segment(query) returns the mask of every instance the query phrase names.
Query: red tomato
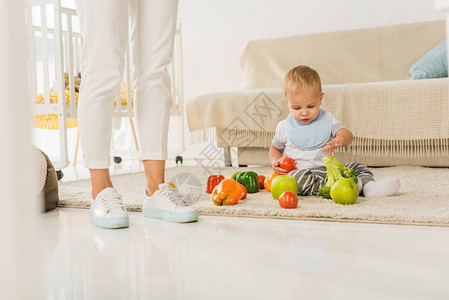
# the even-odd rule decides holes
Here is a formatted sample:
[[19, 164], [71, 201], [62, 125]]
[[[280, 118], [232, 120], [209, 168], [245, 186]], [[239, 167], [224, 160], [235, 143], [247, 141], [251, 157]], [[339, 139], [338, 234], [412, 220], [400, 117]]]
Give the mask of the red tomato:
[[242, 200], [246, 198], [247, 196], [247, 190], [245, 186], [239, 183], [239, 184], [242, 188], [243, 189], [243, 193], [241, 199], [239, 200]]
[[283, 169], [288, 173], [295, 169], [296, 169], [296, 167], [295, 160], [289, 157], [285, 156], [284, 157], [283, 156], [279, 162], [279, 167]]
[[289, 209], [293, 209], [297, 207], [298, 205], [298, 197], [293, 192], [287, 191], [283, 193], [282, 193], [279, 198], [279, 204], [282, 208]]
[[259, 179], [259, 187], [260, 189], [264, 189], [264, 182], [266, 177], [263, 175], [258, 175]]

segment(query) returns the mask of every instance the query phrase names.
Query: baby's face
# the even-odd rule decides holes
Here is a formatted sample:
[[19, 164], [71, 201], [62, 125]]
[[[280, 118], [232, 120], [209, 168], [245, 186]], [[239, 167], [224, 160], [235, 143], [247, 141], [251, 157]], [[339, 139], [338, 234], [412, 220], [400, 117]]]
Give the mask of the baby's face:
[[291, 114], [294, 119], [299, 122], [306, 125], [311, 123], [318, 117], [319, 113], [320, 106], [322, 101], [323, 93], [319, 94], [311, 92], [301, 92], [293, 95], [288, 94], [284, 99], [284, 100], [288, 105]]

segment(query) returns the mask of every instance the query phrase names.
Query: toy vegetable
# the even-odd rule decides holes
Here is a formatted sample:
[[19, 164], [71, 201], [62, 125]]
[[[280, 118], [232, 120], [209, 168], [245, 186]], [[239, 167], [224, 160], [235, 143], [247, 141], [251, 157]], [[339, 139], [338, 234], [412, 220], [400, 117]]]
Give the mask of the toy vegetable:
[[271, 193], [274, 199], [279, 199], [280, 195], [286, 191], [290, 191], [294, 193], [295, 195], [298, 194], [299, 190], [299, 185], [297, 180], [295, 177], [288, 175], [281, 175], [274, 178], [271, 184]]
[[264, 181], [264, 186], [266, 191], [271, 192], [271, 186], [272, 180], [276, 177], [281, 175], [273, 171], [272, 172], [269, 176], [267, 176]]
[[285, 156], [284, 157], [283, 156], [279, 162], [279, 167], [285, 170], [287, 174], [296, 168], [295, 160], [292, 158]]
[[240, 186], [243, 190], [243, 194], [240, 200], [246, 199], [247, 195], [247, 190], [245, 186], [239, 183]]
[[259, 175], [259, 189], [264, 189], [264, 182], [266, 177], [263, 175]]
[[247, 171], [249, 172], [241, 172], [241, 173], [237, 175], [236, 180], [240, 183], [246, 187], [248, 193], [255, 193], [259, 191], [259, 179], [258, 174], [252, 171]]
[[207, 182], [206, 193], [212, 193], [213, 190], [215, 186], [217, 186], [221, 181], [225, 179], [226, 178], [222, 175], [211, 175], [210, 177], [209, 175]]
[[279, 204], [282, 208], [289, 209], [293, 209], [297, 207], [298, 205], [298, 199], [297, 195], [290, 191], [286, 191], [279, 196]]
[[226, 178], [217, 185], [214, 189], [212, 193], [212, 199], [215, 205], [219, 206], [224, 205], [235, 205], [244, 195], [244, 191], [240, 184], [235, 180], [231, 178]]
[[339, 204], [354, 204], [357, 199], [359, 194], [359, 190], [357, 184], [357, 177], [355, 171], [351, 168], [349, 168], [341, 164], [333, 154], [331, 157], [325, 158], [322, 159], [324, 163], [327, 170], [327, 174], [325, 184], [322, 188], [319, 189], [318, 194], [326, 198], [331, 198], [335, 202]]
[[239, 171], [237, 171], [233, 173], [230, 178], [235, 179], [236, 179], [236, 177], [242, 172]]

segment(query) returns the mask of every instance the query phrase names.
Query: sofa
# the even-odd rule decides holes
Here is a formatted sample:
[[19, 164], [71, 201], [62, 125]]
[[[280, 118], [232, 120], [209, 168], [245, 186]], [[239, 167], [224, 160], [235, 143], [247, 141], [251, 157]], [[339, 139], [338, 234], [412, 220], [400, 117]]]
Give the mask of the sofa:
[[218, 147], [225, 149], [226, 164], [229, 165], [229, 149], [237, 149], [238, 165], [265, 165], [269, 163], [268, 153], [277, 123], [288, 116], [288, 108], [283, 100], [283, 80], [287, 71], [296, 65], [303, 64], [310, 66], [318, 71], [322, 80], [324, 96], [322, 107], [335, 115], [343, 125], [353, 132], [354, 140], [351, 145], [338, 150], [337, 157], [344, 162], [359, 161], [371, 166], [386, 166], [409, 165], [449, 167], [449, 78], [410, 80], [409, 68], [421, 57], [445, 38], [445, 21], [433, 21], [380, 27], [247, 41], [239, 58], [242, 75], [241, 90], [219, 92], [201, 95], [189, 101], [186, 107], [186, 113], [192, 143], [216, 141]]

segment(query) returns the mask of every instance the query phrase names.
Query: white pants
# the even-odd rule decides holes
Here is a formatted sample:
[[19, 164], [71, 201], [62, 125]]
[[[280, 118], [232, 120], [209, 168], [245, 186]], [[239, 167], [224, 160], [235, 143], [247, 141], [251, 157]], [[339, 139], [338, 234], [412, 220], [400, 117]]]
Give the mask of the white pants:
[[170, 93], [170, 78], [166, 68], [172, 59], [177, 14], [178, 0], [77, 0], [77, 12], [79, 16], [83, 43], [81, 58], [81, 71], [82, 81], [79, 97], [79, 122], [84, 164], [89, 169], [104, 169], [110, 166], [110, 154], [113, 102], [118, 93], [124, 70], [124, 56], [128, 41], [130, 40], [135, 98], [134, 106], [142, 160], [167, 160], [167, 141], [171, 98]]

